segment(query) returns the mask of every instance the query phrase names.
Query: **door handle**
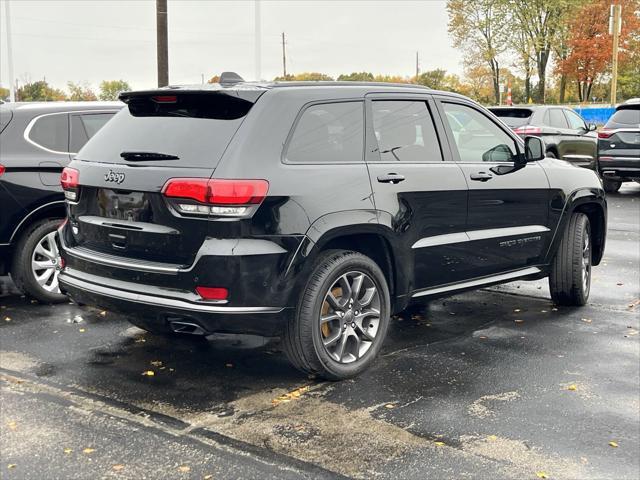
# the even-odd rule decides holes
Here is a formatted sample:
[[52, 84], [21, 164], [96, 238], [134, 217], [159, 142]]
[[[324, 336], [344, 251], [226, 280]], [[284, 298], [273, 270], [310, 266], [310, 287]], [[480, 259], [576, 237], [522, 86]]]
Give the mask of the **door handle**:
[[405, 180], [405, 176], [400, 174], [394, 173], [389, 173], [385, 175], [379, 175], [377, 178], [378, 182], [383, 183], [389, 183], [396, 184]]
[[476, 172], [478, 173], [474, 173], [470, 174], [470, 178], [471, 180], [485, 182], [493, 178], [494, 177], [490, 174], [485, 172]]

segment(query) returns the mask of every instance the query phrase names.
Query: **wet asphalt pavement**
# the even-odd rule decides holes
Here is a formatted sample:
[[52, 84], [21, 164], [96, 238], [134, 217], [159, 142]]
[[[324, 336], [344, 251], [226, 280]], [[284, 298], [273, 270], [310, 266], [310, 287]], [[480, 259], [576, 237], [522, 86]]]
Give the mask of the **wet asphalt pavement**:
[[114, 314], [68, 304], [53, 306], [34, 303], [16, 294], [7, 278], [0, 278], [0, 407], [0, 478], [198, 478], [333, 478], [340, 476], [363, 478], [585, 478], [638, 479], [640, 473], [640, 184], [625, 184], [619, 194], [609, 196], [609, 231], [604, 263], [595, 269], [589, 306], [581, 308], [556, 308], [550, 303], [546, 281], [520, 282], [434, 301], [420, 313], [402, 315], [394, 321], [382, 355], [371, 370], [354, 380], [331, 384], [307, 378], [289, 366], [277, 343], [253, 337], [156, 337], [131, 326]]

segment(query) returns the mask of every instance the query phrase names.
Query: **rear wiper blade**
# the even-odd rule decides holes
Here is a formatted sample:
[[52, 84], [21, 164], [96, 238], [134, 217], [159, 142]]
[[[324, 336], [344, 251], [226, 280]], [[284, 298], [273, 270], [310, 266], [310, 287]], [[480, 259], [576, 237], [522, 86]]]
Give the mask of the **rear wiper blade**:
[[126, 151], [119, 154], [124, 159], [128, 161], [140, 161], [163, 160], [179, 160], [179, 156], [168, 154], [156, 152], [132, 151]]

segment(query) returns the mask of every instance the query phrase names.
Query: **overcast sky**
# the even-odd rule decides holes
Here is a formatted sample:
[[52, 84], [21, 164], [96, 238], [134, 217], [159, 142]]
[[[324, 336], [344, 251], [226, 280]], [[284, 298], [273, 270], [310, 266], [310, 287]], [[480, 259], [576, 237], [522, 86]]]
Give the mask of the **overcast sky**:
[[[271, 79], [282, 72], [280, 32], [287, 32], [287, 72], [319, 71], [333, 76], [354, 71], [367, 71], [384, 74], [414, 75], [415, 71], [415, 51], [420, 51], [421, 70], [441, 68], [460, 74], [461, 53], [453, 48], [447, 33], [447, 15], [444, 1], [277, 1], [263, 0], [261, 4], [262, 30], [262, 79]], [[134, 88], [154, 87], [156, 83], [155, 0], [10, 0], [14, 57], [14, 74], [20, 81], [45, 79], [52, 85], [65, 89], [67, 81], [88, 82], [95, 88], [102, 79], [125, 79]], [[254, 1], [169, 0], [169, 78], [171, 84], [200, 83], [202, 73], [208, 78], [225, 70], [236, 71], [246, 79], [254, 79]], [[1, 0], [0, 81], [4, 87], [8, 84], [5, 15], [5, 4]]]

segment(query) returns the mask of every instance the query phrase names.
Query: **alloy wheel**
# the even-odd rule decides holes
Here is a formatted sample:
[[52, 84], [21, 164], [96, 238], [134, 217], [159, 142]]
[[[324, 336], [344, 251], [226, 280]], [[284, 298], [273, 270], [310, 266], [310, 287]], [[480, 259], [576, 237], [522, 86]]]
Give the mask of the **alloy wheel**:
[[326, 352], [334, 361], [345, 364], [354, 362], [362, 358], [374, 343], [380, 324], [380, 309], [381, 301], [379, 291], [371, 277], [365, 273], [358, 271], [351, 271], [342, 275], [331, 285], [324, 298], [321, 309], [320, 320], [321, 341]]
[[44, 236], [37, 244], [32, 254], [31, 265], [32, 273], [37, 283], [46, 291], [52, 293], [60, 293], [58, 281], [58, 275], [61, 263], [61, 257], [55, 239], [57, 232], [53, 231]]
[[584, 293], [588, 294], [590, 288], [591, 270], [591, 248], [590, 233], [587, 228], [584, 235], [582, 249], [582, 267], [581, 271], [582, 275], [582, 284]]

